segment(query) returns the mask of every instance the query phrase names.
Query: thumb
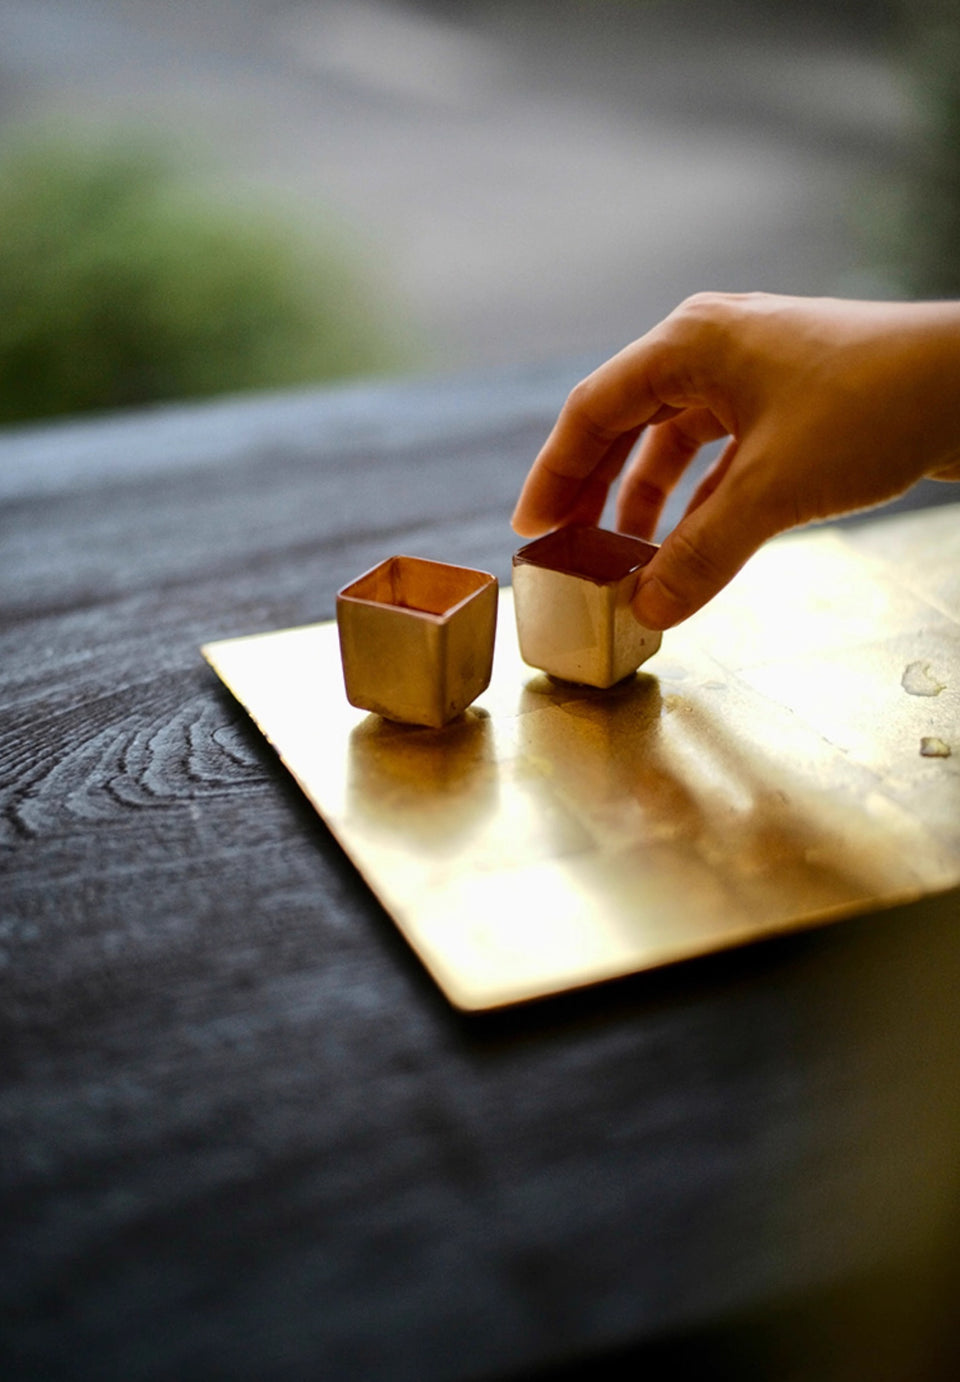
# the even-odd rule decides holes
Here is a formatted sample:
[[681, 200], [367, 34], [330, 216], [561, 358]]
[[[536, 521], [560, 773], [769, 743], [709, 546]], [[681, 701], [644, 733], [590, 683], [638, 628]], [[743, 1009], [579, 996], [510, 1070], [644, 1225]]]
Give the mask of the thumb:
[[723, 485], [685, 516], [664, 541], [656, 554], [642, 570], [632, 604], [633, 611], [640, 623], [654, 630], [668, 629], [689, 617], [716, 595], [736, 574], [748, 559], [778, 528], [758, 522], [758, 510], [749, 505], [734, 505]]

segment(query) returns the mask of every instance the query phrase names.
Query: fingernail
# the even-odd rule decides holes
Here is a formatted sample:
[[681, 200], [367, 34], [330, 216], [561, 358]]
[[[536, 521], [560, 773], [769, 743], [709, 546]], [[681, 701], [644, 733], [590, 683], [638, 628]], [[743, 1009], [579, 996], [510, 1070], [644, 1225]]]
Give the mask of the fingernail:
[[684, 618], [684, 609], [666, 590], [656, 576], [641, 580], [632, 602], [633, 612], [640, 623], [654, 631], [661, 631], [672, 627]]

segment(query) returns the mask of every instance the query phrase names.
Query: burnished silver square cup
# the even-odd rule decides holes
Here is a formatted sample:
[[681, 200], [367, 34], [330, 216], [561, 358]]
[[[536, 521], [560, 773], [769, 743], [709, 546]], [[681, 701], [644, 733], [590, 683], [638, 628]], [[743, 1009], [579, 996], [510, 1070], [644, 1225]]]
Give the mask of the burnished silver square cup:
[[389, 558], [340, 590], [336, 609], [345, 691], [350, 704], [398, 722], [440, 728], [457, 716], [489, 686], [492, 670], [498, 595], [497, 578], [486, 572], [399, 554]]
[[519, 549], [513, 556], [513, 591], [519, 643], [523, 660], [557, 678], [606, 690], [629, 675], [660, 648], [662, 634], [643, 627], [629, 608], [640, 570], [657, 551], [656, 544], [596, 527], [573, 525], [557, 530]]

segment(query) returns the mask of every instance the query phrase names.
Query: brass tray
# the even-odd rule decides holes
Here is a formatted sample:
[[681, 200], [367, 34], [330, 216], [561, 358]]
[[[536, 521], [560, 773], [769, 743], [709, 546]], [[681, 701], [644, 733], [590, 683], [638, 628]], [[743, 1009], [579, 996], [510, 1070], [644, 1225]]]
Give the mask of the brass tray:
[[493, 678], [488, 689], [461, 718], [440, 731], [393, 725], [346, 703], [335, 622], [208, 643], [203, 655], [259, 726], [449, 999], [461, 1009], [481, 1010], [527, 1000], [939, 891], [960, 883], [960, 506], [952, 505], [845, 530], [823, 528], [770, 543], [708, 608], [664, 637], [662, 649], [636, 676], [605, 692], [552, 681], [520, 661], [510, 591], [502, 591]]

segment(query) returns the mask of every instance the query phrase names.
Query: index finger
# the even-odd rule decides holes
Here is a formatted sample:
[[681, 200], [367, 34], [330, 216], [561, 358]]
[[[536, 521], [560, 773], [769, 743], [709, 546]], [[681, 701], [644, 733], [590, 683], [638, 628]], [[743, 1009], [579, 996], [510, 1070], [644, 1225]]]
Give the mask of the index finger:
[[598, 488], [605, 495], [643, 427], [675, 416], [680, 407], [666, 402], [655, 378], [656, 343], [649, 335], [623, 349], [581, 382], [570, 393], [553, 428], [527, 476], [511, 522], [521, 536], [533, 537], [563, 523], [584, 507], [585, 490], [593, 496], [585, 507], [595, 508]]

